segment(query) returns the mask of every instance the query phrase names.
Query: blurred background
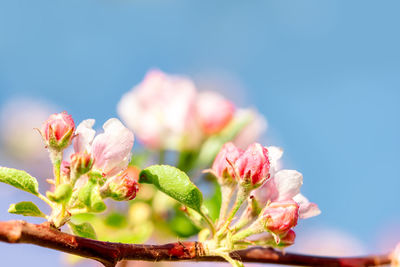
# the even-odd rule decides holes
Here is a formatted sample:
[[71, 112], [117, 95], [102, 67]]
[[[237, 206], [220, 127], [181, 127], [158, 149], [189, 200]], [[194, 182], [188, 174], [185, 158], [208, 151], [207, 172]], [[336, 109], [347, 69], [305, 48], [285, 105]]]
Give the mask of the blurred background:
[[[351, 255], [388, 251], [400, 238], [400, 175], [397, 169], [400, 165], [400, 72], [399, 1], [290, 1], [280, 0], [272, 1], [104, 0], [34, 0], [2, 0], [0, 6], [0, 165], [24, 168], [39, 177], [46, 177], [47, 154], [35, 129], [50, 113], [67, 110], [77, 122], [87, 118], [96, 118], [98, 127], [109, 117], [117, 116], [116, 107], [122, 95], [142, 80], [148, 69], [158, 68], [168, 73], [184, 74], [193, 78], [198, 87], [219, 90], [239, 106], [254, 106], [268, 119], [268, 129], [263, 141], [265, 145], [276, 145], [284, 148], [283, 164], [285, 168], [296, 169], [304, 174], [303, 193], [320, 207], [322, 214], [301, 223], [297, 228], [297, 245], [287, 250], [318, 254]], [[64, 264], [58, 252], [29, 245], [10, 245], [0, 242], [0, 253], [4, 266], [55, 266]], [[0, 220], [23, 219], [6, 213], [9, 203], [33, 198], [6, 185], [0, 184]], [[33, 223], [41, 220], [29, 219]]]

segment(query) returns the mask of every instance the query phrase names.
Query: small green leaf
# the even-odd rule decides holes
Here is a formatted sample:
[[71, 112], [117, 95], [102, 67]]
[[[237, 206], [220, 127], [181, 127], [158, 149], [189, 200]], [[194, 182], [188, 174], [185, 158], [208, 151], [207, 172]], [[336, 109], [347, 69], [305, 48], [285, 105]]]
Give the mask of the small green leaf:
[[63, 184], [58, 186], [54, 193], [52, 192], [47, 192], [47, 196], [51, 201], [59, 203], [67, 203], [71, 197], [72, 193], [72, 186], [69, 184]]
[[20, 170], [9, 168], [4, 167], [0, 167], [0, 182], [6, 183], [15, 187], [22, 190], [26, 191], [35, 195], [39, 195], [38, 188], [38, 183], [36, 179], [28, 174], [27, 172]]
[[39, 208], [33, 203], [29, 201], [23, 201], [25, 202], [20, 202], [15, 204], [11, 204], [8, 210], [9, 213], [22, 215], [24, 216], [43, 217], [45, 218], [47, 216], [42, 212], [41, 212]]
[[201, 191], [191, 182], [189, 178], [185, 173], [178, 169], [174, 167], [166, 165], [153, 165], [141, 171], [139, 181], [141, 183], [148, 183], [153, 184], [161, 191], [183, 204], [201, 213], [201, 209], [203, 198]]
[[74, 234], [81, 237], [93, 239], [97, 239], [97, 237], [94, 229], [90, 223], [85, 222], [81, 224], [74, 224], [71, 222], [68, 223], [71, 229]]

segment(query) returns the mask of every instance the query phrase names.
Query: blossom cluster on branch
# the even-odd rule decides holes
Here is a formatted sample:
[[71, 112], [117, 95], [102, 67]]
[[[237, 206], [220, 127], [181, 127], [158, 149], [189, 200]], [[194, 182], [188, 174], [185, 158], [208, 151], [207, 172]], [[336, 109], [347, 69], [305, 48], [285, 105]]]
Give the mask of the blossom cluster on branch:
[[[51, 115], [43, 124], [39, 131], [48, 150], [53, 167], [53, 178], [46, 181], [53, 186], [44, 195], [39, 192], [38, 180], [24, 171], [0, 166], [0, 181], [33, 194], [48, 204], [51, 209], [50, 214], [45, 214], [34, 203], [25, 201], [10, 205], [9, 212], [26, 216], [34, 216], [46, 218], [51, 226], [58, 229], [67, 224], [75, 235], [93, 239], [97, 238], [96, 229], [102, 240], [110, 240], [101, 230], [96, 220], [89, 220], [88, 214], [108, 212], [106, 199], [117, 201], [129, 201], [130, 208], [126, 214], [111, 213], [103, 220], [109, 225], [135, 232], [136, 227], [152, 220], [175, 221], [167, 225], [172, 229], [177, 222], [189, 225], [193, 231], [186, 232], [186, 237], [197, 233], [204, 250], [204, 255], [222, 257], [234, 266], [243, 266], [242, 262], [232, 257], [232, 251], [258, 246], [281, 249], [294, 244], [296, 235], [294, 229], [299, 220], [315, 216], [321, 212], [318, 207], [299, 192], [304, 179], [299, 171], [281, 169], [280, 159], [283, 153], [283, 149], [273, 146], [265, 146], [253, 140], [261, 131], [265, 123], [255, 111], [247, 109], [239, 109], [230, 101], [218, 93], [206, 91], [199, 92], [192, 81], [185, 77], [169, 75], [154, 69], [148, 73], [143, 81], [122, 97], [118, 107], [118, 112], [126, 126], [119, 119], [111, 118], [103, 124], [103, 132], [96, 135], [93, 118], [85, 120], [76, 127], [73, 118], [65, 112]], [[131, 154], [135, 136], [148, 152]], [[197, 185], [205, 183], [215, 191], [211, 198], [205, 196]], [[145, 234], [140, 229], [142, 236], [138, 240], [144, 241], [151, 236], [151, 231]], [[74, 151], [67, 157], [65, 150], [72, 145]], [[394, 262], [398, 262], [398, 256], [394, 256]], [[114, 241], [126, 241], [122, 238]]]

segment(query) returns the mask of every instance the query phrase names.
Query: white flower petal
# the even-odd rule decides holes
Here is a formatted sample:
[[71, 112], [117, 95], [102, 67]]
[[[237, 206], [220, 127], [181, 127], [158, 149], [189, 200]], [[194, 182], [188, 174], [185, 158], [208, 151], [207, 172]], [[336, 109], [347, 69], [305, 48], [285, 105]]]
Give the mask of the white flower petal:
[[134, 140], [133, 133], [129, 130], [116, 118], [109, 119], [103, 126], [104, 133], [100, 134], [94, 139], [92, 147], [92, 152], [95, 159], [93, 167], [103, 172], [107, 176], [112, 176], [126, 168], [129, 161], [130, 155]]
[[90, 152], [91, 148], [91, 144], [95, 135], [96, 131], [92, 128], [96, 120], [92, 119], [88, 119], [81, 122], [76, 129], [75, 133], [76, 135], [73, 140], [73, 145], [75, 152], [83, 152], [85, 151]]
[[317, 205], [317, 204], [309, 202], [309, 200], [300, 193], [293, 197], [293, 200], [297, 202], [299, 205], [300, 206], [299, 213], [300, 218], [304, 219], [319, 215], [321, 212]]
[[270, 171], [271, 175], [274, 175], [280, 168], [281, 167], [280, 160], [283, 154], [283, 149], [279, 147], [273, 146], [269, 146], [268, 148], [267, 146], [270, 163]]
[[275, 174], [274, 179], [279, 195], [278, 200], [285, 200], [293, 198], [296, 195], [300, 193], [300, 188], [303, 182], [303, 178], [302, 174], [294, 170], [281, 170]]

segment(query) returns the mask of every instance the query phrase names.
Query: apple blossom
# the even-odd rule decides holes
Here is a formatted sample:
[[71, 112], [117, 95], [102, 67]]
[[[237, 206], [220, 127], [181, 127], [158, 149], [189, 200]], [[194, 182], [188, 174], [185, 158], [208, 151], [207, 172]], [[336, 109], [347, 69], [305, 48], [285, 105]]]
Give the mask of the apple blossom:
[[118, 105], [118, 113], [127, 126], [134, 131], [140, 141], [145, 145], [153, 149], [165, 149], [180, 150], [198, 146], [201, 137], [196, 116], [196, 90], [195, 86], [191, 80], [183, 77], [168, 75], [158, 70], [152, 70], [147, 73], [143, 81], [122, 97]]
[[270, 180], [269, 180], [262, 186], [255, 191], [254, 194], [259, 202], [264, 205], [269, 202], [281, 201], [288, 200], [293, 200], [297, 202], [300, 206], [299, 211], [299, 216], [303, 219], [315, 216], [321, 213], [317, 205], [309, 202], [307, 198], [300, 194], [300, 188], [303, 182], [303, 178], [302, 174], [294, 170], [280, 170], [274, 174]]
[[234, 165], [239, 179], [241, 184], [246, 185], [251, 185], [251, 187], [255, 188], [261, 185], [269, 178], [269, 174], [270, 162], [268, 156], [268, 150], [264, 147], [257, 143], [253, 143], [239, 156]]
[[76, 132], [76, 136], [74, 140], [74, 149], [76, 153], [86, 152], [90, 154], [94, 161], [92, 170], [100, 172], [103, 176], [105, 178], [111, 177], [126, 169], [130, 160], [131, 150], [133, 145], [134, 139], [133, 133], [124, 126], [118, 119], [112, 118], [105, 122], [103, 126], [104, 132], [94, 137], [95, 132], [92, 128], [95, 121], [91, 119], [83, 121], [77, 128]]
[[266, 206], [263, 210], [261, 215], [261, 219], [264, 224], [264, 227], [270, 232], [276, 235], [280, 235], [284, 234], [292, 228], [297, 225], [298, 218], [299, 214], [299, 205], [295, 201], [291, 200], [285, 201], [279, 201], [273, 202]]
[[225, 99], [219, 94], [215, 92], [210, 91], [206, 91], [198, 94], [196, 106], [197, 114], [201, 128], [205, 134], [209, 135], [217, 133], [221, 131], [231, 120], [234, 114], [234, 107], [233, 103]]
[[104, 185], [100, 188], [100, 192], [103, 198], [109, 197], [117, 201], [131, 200], [135, 198], [139, 187], [137, 180], [138, 180], [138, 172], [133, 171], [128, 168], [128, 169], [121, 173], [108, 179]]
[[75, 125], [72, 117], [65, 112], [61, 112], [63, 113], [58, 113], [50, 115], [50, 117], [44, 122], [42, 126], [41, 133], [45, 142], [46, 146], [50, 149], [56, 151], [61, 151], [65, 149], [71, 142], [75, 128]]

